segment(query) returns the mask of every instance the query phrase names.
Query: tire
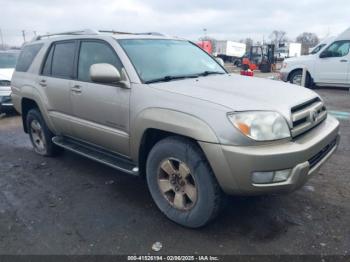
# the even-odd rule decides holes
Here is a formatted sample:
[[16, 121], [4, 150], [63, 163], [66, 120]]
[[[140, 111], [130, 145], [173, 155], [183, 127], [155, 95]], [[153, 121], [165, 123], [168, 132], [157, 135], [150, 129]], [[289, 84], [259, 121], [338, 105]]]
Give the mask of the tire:
[[[185, 227], [196, 228], [204, 226], [217, 216], [223, 204], [224, 196], [204, 155], [197, 145], [192, 141], [188, 139], [180, 137], [170, 137], [162, 140], [153, 147], [147, 159], [146, 174], [148, 186], [153, 199], [160, 210], [171, 220]], [[169, 169], [162, 167], [167, 166], [168, 160], [171, 164], [172, 168], [182, 174], [184, 178], [178, 183], [172, 184], [167, 182], [165, 187], [171, 186], [173, 188], [166, 192], [162, 190], [160, 184], [169, 179], [174, 178], [164, 171]], [[176, 192], [176, 184], [180, 184], [180, 191]], [[175, 201], [181, 197], [182, 201]], [[181, 186], [184, 179], [185, 185]], [[178, 194], [182, 196], [177, 198]], [[190, 174], [184, 175], [186, 173]]]
[[57, 146], [52, 142], [53, 134], [48, 128], [39, 110], [37, 109], [31, 109], [28, 113], [26, 119], [26, 124], [28, 129], [28, 133], [33, 146], [35, 152], [40, 155], [45, 156], [55, 156], [63, 150]]
[[[289, 77], [289, 82], [293, 84], [301, 85], [302, 71], [303, 70], [296, 70], [292, 72]], [[309, 74], [310, 73], [307, 73], [306, 78], [305, 87], [308, 88], [312, 89], [313, 87], [311, 78]], [[300, 82], [299, 84], [299, 80], [300, 78]]]

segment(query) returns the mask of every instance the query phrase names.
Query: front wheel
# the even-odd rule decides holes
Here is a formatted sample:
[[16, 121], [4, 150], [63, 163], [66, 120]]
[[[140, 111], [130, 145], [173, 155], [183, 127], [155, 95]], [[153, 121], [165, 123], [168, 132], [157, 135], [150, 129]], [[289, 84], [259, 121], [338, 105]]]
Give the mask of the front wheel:
[[169, 137], [157, 143], [152, 149], [148, 157], [146, 172], [148, 186], [153, 199], [158, 207], [168, 218], [177, 223], [187, 227], [195, 228], [203, 226], [216, 217], [222, 204], [223, 194], [205, 157], [201, 150], [193, 141], [180, 137]]
[[[302, 84], [302, 70], [297, 70], [293, 72], [292, 72], [289, 78], [289, 82], [293, 84], [295, 84], [301, 86]], [[306, 74], [305, 87], [310, 88], [312, 87], [311, 78], [309, 74], [308, 73]]]

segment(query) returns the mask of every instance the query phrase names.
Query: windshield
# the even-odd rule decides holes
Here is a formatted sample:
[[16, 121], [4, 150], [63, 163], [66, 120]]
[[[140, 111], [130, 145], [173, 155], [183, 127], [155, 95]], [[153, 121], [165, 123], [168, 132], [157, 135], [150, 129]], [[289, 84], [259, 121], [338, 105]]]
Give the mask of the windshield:
[[319, 52], [326, 44], [321, 44], [317, 46], [309, 53], [311, 54], [315, 54]]
[[124, 39], [118, 41], [127, 54], [134, 66], [139, 76], [143, 82], [148, 83], [162, 81], [169, 81], [175, 79], [190, 77], [195, 77], [200, 75], [205, 76], [211, 74], [223, 74], [227, 72], [210, 56], [204, 51], [195, 45], [187, 41], [177, 40], [153, 39]]
[[2, 52], [0, 52], [0, 68], [15, 68], [17, 60], [17, 59], [19, 55], [18, 53]]

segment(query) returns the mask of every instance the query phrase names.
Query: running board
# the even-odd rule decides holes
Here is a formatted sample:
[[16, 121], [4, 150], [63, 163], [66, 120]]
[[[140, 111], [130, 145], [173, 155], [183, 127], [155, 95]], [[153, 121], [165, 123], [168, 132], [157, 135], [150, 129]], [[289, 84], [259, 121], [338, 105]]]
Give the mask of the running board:
[[52, 138], [53, 143], [58, 146], [78, 154], [88, 158], [104, 164], [111, 167], [123, 172], [134, 175], [138, 175], [139, 171], [138, 167], [130, 160], [121, 156], [108, 151], [83, 142], [74, 140], [66, 137], [56, 136]]

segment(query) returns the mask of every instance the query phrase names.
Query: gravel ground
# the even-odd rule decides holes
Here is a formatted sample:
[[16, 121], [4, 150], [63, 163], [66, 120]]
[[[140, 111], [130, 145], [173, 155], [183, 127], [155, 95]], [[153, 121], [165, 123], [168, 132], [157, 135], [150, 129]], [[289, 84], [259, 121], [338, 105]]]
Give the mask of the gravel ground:
[[[341, 119], [342, 140], [338, 151], [322, 168], [319, 174], [315, 176], [299, 191], [286, 195], [255, 197], [230, 197], [228, 206], [218, 219], [205, 228], [194, 230], [183, 228], [166, 219], [154, 205], [143, 179], [122, 174], [112, 169], [68, 152], [57, 158], [43, 158], [33, 152], [28, 137], [23, 131], [20, 116], [13, 115], [0, 118], [0, 254], [155, 254], [151, 249], [153, 242], [160, 241], [163, 245], [161, 254], [349, 254], [350, 250], [350, 119]], [[350, 112], [350, 92], [342, 90], [323, 89], [317, 91], [324, 98], [329, 109]]]

